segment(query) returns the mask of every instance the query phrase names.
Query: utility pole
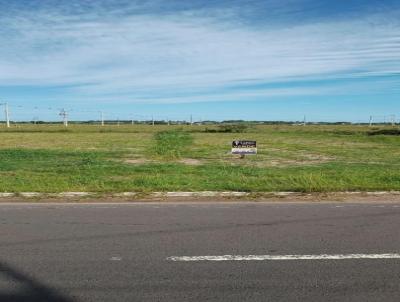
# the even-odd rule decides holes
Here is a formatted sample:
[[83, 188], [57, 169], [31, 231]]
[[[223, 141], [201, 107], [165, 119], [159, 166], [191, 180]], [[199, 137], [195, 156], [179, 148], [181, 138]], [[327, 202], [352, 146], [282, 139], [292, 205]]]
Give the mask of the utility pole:
[[396, 116], [395, 115], [391, 115], [391, 123], [394, 128], [395, 125]]
[[66, 109], [62, 109], [59, 114], [61, 117], [62, 115], [63, 121], [63, 123], [65, 127], [68, 127], [68, 115], [67, 111], [64, 110]]
[[100, 111], [101, 119], [101, 126], [104, 126], [104, 115], [103, 111]]
[[155, 123], [154, 122], [154, 116], [152, 114], [152, 125], [153, 127]]
[[303, 120], [303, 126], [306, 126], [306, 115], [304, 115]]
[[190, 125], [193, 125], [193, 117], [194, 116], [190, 115]]
[[371, 114], [369, 121], [369, 127], [371, 127], [373, 122], [373, 117]]
[[5, 110], [6, 124], [7, 128], [10, 128], [9, 112], [8, 102], [7, 104], [7, 102], [3, 105], [5, 106]]
[[6, 126], [8, 128], [10, 127], [9, 114], [9, 112], [8, 103], [0, 103], [0, 107], [2, 104], [4, 107], [4, 112], [5, 116]]

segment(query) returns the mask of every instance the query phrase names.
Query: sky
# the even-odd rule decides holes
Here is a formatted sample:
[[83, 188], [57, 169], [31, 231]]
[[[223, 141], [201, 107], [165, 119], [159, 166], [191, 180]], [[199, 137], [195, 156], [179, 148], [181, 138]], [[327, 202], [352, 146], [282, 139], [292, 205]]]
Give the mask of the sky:
[[0, 103], [9, 102], [12, 120], [58, 120], [60, 108], [66, 108], [71, 120], [99, 119], [101, 110], [107, 119], [154, 119], [188, 120], [192, 114], [193, 120], [229, 120], [233, 119], [294, 121], [306, 119], [310, 121], [367, 121], [372, 114], [377, 121], [394, 114], [400, 120], [400, 0], [137, 0], [0, 0]]

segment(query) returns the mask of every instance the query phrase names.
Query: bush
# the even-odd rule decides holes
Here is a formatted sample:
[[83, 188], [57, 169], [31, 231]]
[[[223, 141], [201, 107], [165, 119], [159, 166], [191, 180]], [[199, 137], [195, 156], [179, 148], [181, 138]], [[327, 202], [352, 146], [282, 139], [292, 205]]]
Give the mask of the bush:
[[218, 125], [218, 126], [215, 130], [215, 128], [210, 129], [208, 128], [205, 129], [205, 132], [212, 133], [241, 133], [246, 132], [249, 127], [247, 124], [241, 123], [239, 124], [226, 124]]
[[368, 132], [368, 135], [372, 136], [377, 135], [393, 135], [397, 136], [400, 135], [400, 129], [383, 129], [379, 130], [373, 131]]

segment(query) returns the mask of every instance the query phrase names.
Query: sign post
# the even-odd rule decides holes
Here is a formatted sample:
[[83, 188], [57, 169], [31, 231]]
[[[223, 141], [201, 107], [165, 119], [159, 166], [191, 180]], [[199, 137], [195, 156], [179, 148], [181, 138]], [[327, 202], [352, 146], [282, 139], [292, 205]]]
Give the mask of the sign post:
[[234, 154], [240, 155], [240, 158], [244, 158], [246, 154], [247, 155], [256, 155], [257, 153], [257, 146], [256, 141], [242, 140], [236, 140], [232, 142], [232, 149], [231, 153]]

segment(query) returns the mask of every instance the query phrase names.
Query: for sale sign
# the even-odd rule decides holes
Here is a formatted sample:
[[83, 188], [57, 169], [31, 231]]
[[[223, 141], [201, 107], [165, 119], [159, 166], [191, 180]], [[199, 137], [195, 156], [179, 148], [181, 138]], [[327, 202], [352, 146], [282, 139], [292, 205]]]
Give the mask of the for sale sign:
[[246, 154], [250, 155], [253, 154], [257, 154], [257, 148], [256, 141], [242, 140], [236, 140], [232, 142], [232, 154], [246, 155]]

